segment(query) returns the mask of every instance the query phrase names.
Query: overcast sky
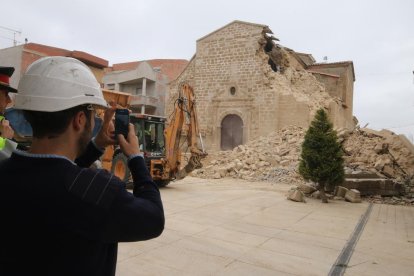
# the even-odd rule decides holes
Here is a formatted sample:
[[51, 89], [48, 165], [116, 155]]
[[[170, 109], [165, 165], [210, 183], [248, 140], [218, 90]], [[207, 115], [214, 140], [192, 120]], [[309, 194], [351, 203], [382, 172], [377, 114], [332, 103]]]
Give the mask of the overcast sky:
[[189, 60], [195, 54], [196, 40], [233, 21], [238, 20], [267, 25], [280, 40], [280, 44], [299, 52], [311, 53], [318, 62], [322, 62], [325, 55], [329, 62], [353, 60], [356, 77], [354, 89], [354, 114], [362, 126], [368, 123], [370, 128], [377, 129], [386, 128], [398, 133], [403, 133], [413, 140], [414, 131], [414, 0], [349, 0], [345, 1], [325, 0], [280, 0], [213, 0], [203, 1], [177, 0], [173, 1], [163, 0], [152, 1], [130, 0], [111, 1], [107, 0], [36, 0], [11, 0], [2, 2], [2, 15], [0, 19], [0, 48], [13, 46], [13, 33], [3, 27], [21, 31], [21, 35], [17, 34], [15, 39], [22, 43], [26, 37], [29, 42], [39, 43], [71, 50], [83, 51], [108, 60], [110, 64], [124, 62], [160, 58], [177, 58]]

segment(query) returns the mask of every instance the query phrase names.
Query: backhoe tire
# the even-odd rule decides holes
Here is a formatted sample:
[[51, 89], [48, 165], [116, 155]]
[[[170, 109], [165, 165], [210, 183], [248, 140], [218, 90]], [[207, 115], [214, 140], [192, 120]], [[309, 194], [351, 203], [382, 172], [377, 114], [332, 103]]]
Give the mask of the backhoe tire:
[[112, 162], [111, 172], [123, 181], [127, 183], [129, 182], [130, 175], [130, 171], [128, 165], [128, 160], [126, 156], [121, 152], [119, 152], [114, 155]]

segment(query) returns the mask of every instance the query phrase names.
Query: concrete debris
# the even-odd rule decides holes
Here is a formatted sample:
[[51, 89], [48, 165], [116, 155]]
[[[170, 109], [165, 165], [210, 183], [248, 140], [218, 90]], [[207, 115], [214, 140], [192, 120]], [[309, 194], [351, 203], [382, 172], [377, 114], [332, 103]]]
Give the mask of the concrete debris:
[[359, 191], [355, 189], [349, 189], [351, 190], [347, 190], [345, 196], [345, 200], [350, 202], [353, 203], [361, 203], [361, 196]]
[[336, 186], [335, 188], [334, 195], [337, 197], [345, 198], [345, 196], [348, 190], [347, 188], [340, 186]]
[[319, 190], [315, 190], [317, 191], [313, 192], [310, 196], [313, 198], [317, 199], [321, 199], [320, 195], [320, 191]]
[[[267, 136], [252, 140], [229, 151], [221, 151], [210, 153], [203, 168], [193, 171], [193, 176], [204, 178], [215, 178], [228, 177], [259, 181], [267, 181], [275, 183], [295, 184], [303, 189], [310, 185], [297, 173], [301, 150], [301, 146], [303, 142], [306, 129], [296, 126], [291, 126], [271, 133]], [[408, 198], [414, 198], [414, 147], [406, 138], [386, 130], [379, 131], [358, 128], [352, 132], [345, 129], [336, 130], [344, 148], [345, 173], [349, 175], [355, 174], [364, 178], [364, 174], [368, 177], [377, 176], [385, 179], [389, 179], [403, 186], [403, 194]], [[303, 191], [308, 194], [308, 189]]]
[[334, 195], [333, 200], [344, 200], [344, 197], [336, 196], [335, 197]]
[[287, 199], [297, 202], [304, 202], [306, 203], [305, 197], [303, 193], [303, 192], [296, 188], [297, 189], [291, 189], [288, 194]]
[[306, 183], [297, 172], [302, 142], [305, 134], [303, 128], [294, 126], [280, 130], [279, 132], [273, 132], [267, 136], [253, 140], [244, 145], [240, 145], [229, 151], [222, 151], [210, 153], [204, 162], [205, 166], [203, 168], [193, 171], [193, 176], [204, 178], [212, 178], [218, 172], [224, 177], [230, 177], [251, 180], [265, 181], [292, 184]]
[[316, 191], [316, 188], [310, 185], [311, 184], [304, 183], [300, 183], [298, 187], [298, 189], [302, 191], [305, 194], [311, 194]]
[[405, 196], [399, 196], [401, 197], [391, 196], [393, 197], [388, 196], [374, 195], [373, 196], [369, 196], [363, 197], [363, 200], [366, 201], [378, 204], [384, 204], [397, 205], [410, 206], [414, 205], [414, 198], [409, 198]]

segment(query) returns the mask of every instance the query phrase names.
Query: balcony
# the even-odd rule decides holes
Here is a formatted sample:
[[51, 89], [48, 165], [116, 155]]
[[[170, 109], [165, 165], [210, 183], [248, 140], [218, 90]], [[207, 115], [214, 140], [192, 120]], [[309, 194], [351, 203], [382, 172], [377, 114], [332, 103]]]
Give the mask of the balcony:
[[136, 95], [132, 95], [131, 99], [130, 104], [132, 107], [137, 106], [141, 106], [143, 105], [154, 108], [158, 108], [157, 107], [159, 103], [159, 98], [151, 96]]

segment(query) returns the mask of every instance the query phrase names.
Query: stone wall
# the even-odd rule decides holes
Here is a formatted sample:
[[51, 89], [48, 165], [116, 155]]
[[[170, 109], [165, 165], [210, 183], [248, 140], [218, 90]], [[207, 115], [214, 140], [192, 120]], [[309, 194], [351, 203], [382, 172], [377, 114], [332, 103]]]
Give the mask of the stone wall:
[[353, 68], [353, 63], [349, 61], [345, 62], [342, 62], [326, 64], [316, 64], [309, 66], [308, 70], [311, 72], [319, 72], [314, 76], [322, 83], [329, 94], [340, 101], [340, 109], [337, 110], [337, 116], [342, 117], [335, 120], [341, 122], [339, 126], [351, 129], [354, 127], [353, 120], [353, 85], [355, 78]]

